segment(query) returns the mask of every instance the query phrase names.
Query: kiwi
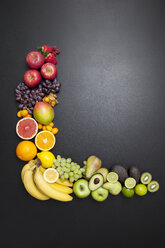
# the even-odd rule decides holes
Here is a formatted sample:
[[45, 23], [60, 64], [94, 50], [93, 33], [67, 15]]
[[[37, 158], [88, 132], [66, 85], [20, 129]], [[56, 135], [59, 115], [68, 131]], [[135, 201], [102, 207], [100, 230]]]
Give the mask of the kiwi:
[[114, 172], [118, 174], [119, 180], [121, 183], [124, 183], [125, 180], [128, 176], [127, 170], [122, 166], [120, 165], [114, 165], [111, 169], [110, 171]]
[[130, 177], [133, 177], [136, 181], [136, 183], [138, 183], [140, 178], [140, 174], [141, 174], [139, 169], [135, 166], [131, 166], [128, 171]]
[[144, 172], [144, 174], [143, 172], [140, 178], [141, 183], [146, 185], [150, 183], [152, 179], [152, 175], [148, 172]]
[[148, 191], [152, 193], [155, 192], [159, 190], [159, 183], [158, 182], [153, 180], [153, 181], [150, 182], [147, 187]]

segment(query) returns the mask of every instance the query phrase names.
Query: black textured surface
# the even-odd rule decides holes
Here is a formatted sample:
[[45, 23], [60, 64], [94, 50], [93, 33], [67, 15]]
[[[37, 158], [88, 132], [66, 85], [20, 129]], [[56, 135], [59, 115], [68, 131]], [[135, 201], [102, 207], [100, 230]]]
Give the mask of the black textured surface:
[[[165, 133], [165, 42], [165, 1], [120, 0], [66, 1], [19, 1], [1, 1], [1, 77], [0, 81], [1, 87], [1, 167], [0, 176], [1, 198], [1, 247], [6, 248], [13, 247], [17, 248], [28, 247], [34, 248], [53, 247], [59, 248], [68, 247], [128, 247], [153, 247], [164, 248], [165, 244], [163, 237], [164, 207], [164, 193], [165, 157], [164, 153]], [[159, 182], [161, 187], [158, 193], [141, 198], [125, 199], [121, 196], [114, 197], [110, 196], [104, 203], [97, 203], [90, 198], [82, 200], [75, 199], [70, 203], [62, 203], [54, 201], [41, 202], [34, 199], [25, 192], [20, 177], [20, 173], [23, 163], [16, 158], [15, 149], [19, 139], [15, 133], [15, 127], [17, 120], [16, 113], [17, 109], [15, 101], [14, 90], [17, 84], [21, 82], [26, 68], [25, 57], [28, 52], [45, 43], [59, 47], [62, 51], [58, 59], [58, 79], [63, 83], [59, 97], [59, 104], [55, 109], [55, 124], [60, 130], [57, 136], [57, 143], [53, 151], [57, 154], [71, 158], [79, 163], [92, 154], [99, 156], [107, 168], [117, 163], [121, 163], [126, 167], [135, 164], [142, 170], [150, 171]]]

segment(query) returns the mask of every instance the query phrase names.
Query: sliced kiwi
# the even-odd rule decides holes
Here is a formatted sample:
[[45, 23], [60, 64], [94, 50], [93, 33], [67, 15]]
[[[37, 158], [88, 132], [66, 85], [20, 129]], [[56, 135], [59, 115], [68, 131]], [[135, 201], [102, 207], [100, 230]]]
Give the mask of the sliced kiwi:
[[159, 189], [159, 183], [158, 182], [153, 180], [153, 181], [150, 182], [147, 187], [149, 192], [153, 193], [154, 192], [158, 191]]
[[111, 173], [108, 173], [107, 177], [107, 181], [111, 183], [116, 183], [117, 182], [119, 177], [118, 178], [118, 174], [114, 172], [109, 172]]
[[144, 172], [144, 174], [143, 172], [140, 178], [141, 183], [147, 185], [145, 184], [149, 184], [150, 183], [152, 179], [152, 175], [148, 172]]
[[130, 189], [134, 188], [136, 184], [136, 180], [132, 177], [128, 177], [125, 181], [124, 183], [126, 188]]

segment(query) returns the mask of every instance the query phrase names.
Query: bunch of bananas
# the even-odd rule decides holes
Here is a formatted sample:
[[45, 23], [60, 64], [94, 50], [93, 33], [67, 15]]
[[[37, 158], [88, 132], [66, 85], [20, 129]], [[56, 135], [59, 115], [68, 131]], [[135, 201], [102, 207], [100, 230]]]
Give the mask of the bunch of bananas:
[[36, 164], [36, 160], [31, 160], [24, 166], [21, 172], [21, 177], [25, 188], [30, 195], [39, 200], [47, 200], [51, 198], [56, 200], [63, 201], [72, 201], [73, 197], [69, 195], [73, 192], [72, 188], [69, 188], [73, 186], [74, 185], [67, 180], [63, 182], [62, 183], [60, 179], [58, 179], [56, 183], [48, 183], [44, 180], [42, 166], [38, 167]]

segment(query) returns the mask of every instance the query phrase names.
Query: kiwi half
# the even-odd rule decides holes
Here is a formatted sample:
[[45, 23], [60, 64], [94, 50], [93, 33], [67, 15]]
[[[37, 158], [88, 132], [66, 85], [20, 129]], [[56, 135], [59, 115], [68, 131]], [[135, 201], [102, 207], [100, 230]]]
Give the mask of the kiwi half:
[[147, 187], [149, 192], [153, 193], [154, 192], [158, 191], [159, 189], [159, 183], [158, 182], [153, 180], [153, 181], [150, 182]]
[[148, 172], [144, 172], [144, 174], [143, 172], [140, 178], [141, 183], [147, 185], [145, 184], [149, 184], [150, 183], [152, 179], [152, 175]]

